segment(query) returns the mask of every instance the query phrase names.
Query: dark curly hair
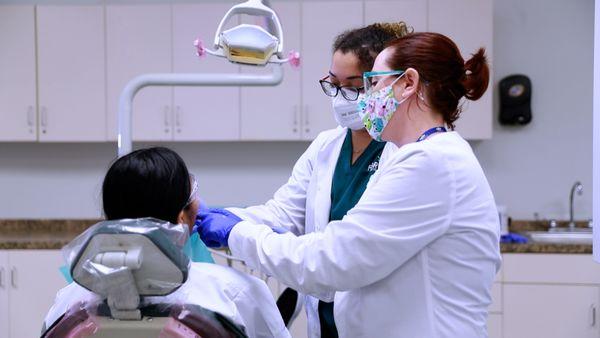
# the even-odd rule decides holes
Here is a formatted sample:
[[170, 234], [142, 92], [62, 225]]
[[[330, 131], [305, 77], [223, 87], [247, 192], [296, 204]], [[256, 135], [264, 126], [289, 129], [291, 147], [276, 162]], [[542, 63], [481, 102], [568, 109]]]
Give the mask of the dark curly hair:
[[376, 23], [360, 28], [346, 31], [337, 36], [333, 45], [333, 52], [340, 51], [343, 53], [351, 52], [358, 57], [361, 70], [368, 71], [372, 69], [376, 57], [386, 46], [390, 41], [404, 36], [413, 31], [412, 28], [408, 26], [403, 22], [395, 23]]

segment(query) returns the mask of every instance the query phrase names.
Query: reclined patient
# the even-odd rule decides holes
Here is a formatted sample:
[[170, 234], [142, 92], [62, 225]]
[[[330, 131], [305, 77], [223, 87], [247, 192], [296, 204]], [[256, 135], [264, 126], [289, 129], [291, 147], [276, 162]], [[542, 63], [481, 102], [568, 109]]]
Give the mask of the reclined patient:
[[[135, 151], [115, 161], [109, 169], [105, 177], [102, 189], [104, 214], [107, 220], [151, 217], [177, 224], [193, 225], [201, 203], [197, 196], [197, 184], [181, 158], [173, 151], [166, 148], [157, 147]], [[184, 301], [218, 313], [243, 327], [248, 337], [290, 337], [268, 288], [264, 282], [257, 278], [226, 267], [208, 263], [199, 263], [191, 262], [188, 272], [188, 279], [179, 289], [164, 297], [147, 297], [142, 301], [146, 304], [178, 302]], [[81, 301], [89, 302], [100, 301], [99, 296], [76, 283], [72, 283], [58, 292], [54, 304], [47, 315], [44, 324], [46, 328], [51, 327], [69, 308]], [[193, 226], [189, 226], [190, 234]]]

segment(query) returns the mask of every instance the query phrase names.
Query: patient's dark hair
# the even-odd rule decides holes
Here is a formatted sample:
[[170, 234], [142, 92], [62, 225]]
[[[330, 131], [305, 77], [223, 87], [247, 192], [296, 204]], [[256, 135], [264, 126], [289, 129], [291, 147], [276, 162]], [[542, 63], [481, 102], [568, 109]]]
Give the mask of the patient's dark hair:
[[191, 186], [188, 170], [182, 158], [172, 150], [162, 147], [155, 147], [135, 151], [116, 160], [109, 169], [104, 180], [102, 190], [103, 208], [106, 219], [111, 220], [127, 218], [134, 218], [153, 217], [173, 223], [177, 223], [178, 215], [185, 206], [190, 194]]

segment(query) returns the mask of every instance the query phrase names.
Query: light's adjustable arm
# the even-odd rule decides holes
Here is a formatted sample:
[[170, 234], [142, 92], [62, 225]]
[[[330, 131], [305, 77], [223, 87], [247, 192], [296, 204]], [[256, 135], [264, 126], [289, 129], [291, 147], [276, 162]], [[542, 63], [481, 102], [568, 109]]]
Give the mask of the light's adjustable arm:
[[121, 93], [119, 98], [118, 119], [118, 156], [120, 157], [125, 155], [132, 151], [132, 112], [133, 100], [137, 92], [141, 89], [148, 86], [255, 86], [275, 86], [281, 83], [283, 76], [283, 71], [280, 65], [273, 67], [272, 73], [264, 75], [228, 73], [220, 74], [216, 73], [208, 74], [186, 74], [168, 73], [146, 74], [138, 76], [129, 81]]

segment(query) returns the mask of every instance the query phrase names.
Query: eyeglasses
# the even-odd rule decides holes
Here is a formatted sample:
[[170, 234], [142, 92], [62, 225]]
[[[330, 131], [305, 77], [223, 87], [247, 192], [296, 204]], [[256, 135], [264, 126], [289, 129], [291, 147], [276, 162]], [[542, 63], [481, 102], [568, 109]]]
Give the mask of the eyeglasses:
[[381, 84], [379, 87], [378, 85], [385, 77], [397, 75], [400, 76], [404, 74], [404, 70], [398, 70], [394, 71], [379, 71], [367, 72], [363, 73], [363, 79], [365, 92], [369, 93], [382, 87]]
[[339, 86], [331, 82], [326, 80], [330, 76], [328, 75], [323, 78], [319, 82], [324, 93], [328, 96], [332, 97], [336, 97], [340, 92], [345, 99], [349, 101], [354, 101], [358, 99], [360, 92], [363, 92], [364, 87]]
[[198, 184], [194, 174], [189, 174], [191, 183], [192, 181], [191, 188], [191, 192], [189, 197], [184, 207], [184, 209], [191, 205], [194, 201], [198, 199]]

